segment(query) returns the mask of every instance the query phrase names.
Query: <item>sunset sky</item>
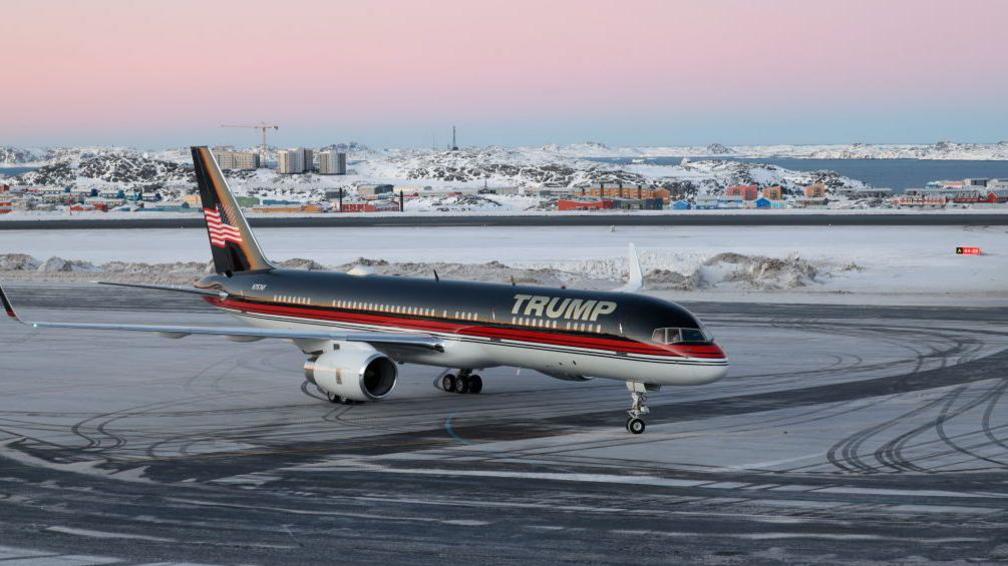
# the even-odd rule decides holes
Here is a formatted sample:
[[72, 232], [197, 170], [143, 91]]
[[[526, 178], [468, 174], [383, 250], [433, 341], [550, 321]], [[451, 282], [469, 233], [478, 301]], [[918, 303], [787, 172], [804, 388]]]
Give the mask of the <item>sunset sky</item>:
[[816, 1], [812, 0], [718, 1], [463, 1], [79, 1], [0, 0], [0, 145], [113, 144], [156, 148], [194, 143], [255, 144], [253, 131], [220, 129], [219, 124], [271, 120], [282, 127], [271, 139], [279, 145], [317, 145], [354, 139], [374, 146], [427, 146], [447, 142], [452, 123], [458, 125], [462, 144], [537, 145], [595, 140], [615, 145], [642, 145], [881, 142], [992, 141], [1008, 139], [1008, 1]]

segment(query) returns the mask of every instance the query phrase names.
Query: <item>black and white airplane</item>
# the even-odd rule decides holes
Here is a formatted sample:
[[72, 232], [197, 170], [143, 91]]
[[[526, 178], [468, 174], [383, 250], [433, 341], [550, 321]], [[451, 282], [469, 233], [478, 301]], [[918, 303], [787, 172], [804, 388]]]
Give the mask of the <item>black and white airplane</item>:
[[[265, 257], [208, 147], [191, 148], [216, 274], [205, 276], [191, 288], [136, 285], [127, 286], [196, 294], [248, 324], [236, 327], [214, 327], [21, 321], [1, 288], [0, 298], [8, 316], [33, 327], [153, 332], [175, 339], [193, 335], [220, 335], [239, 342], [273, 339], [289, 339], [307, 355], [304, 375], [334, 402], [374, 401], [387, 397], [397, 384], [398, 364], [411, 363], [456, 369], [441, 376], [436, 384], [445, 391], [479, 393], [484, 385], [475, 370], [498, 366], [528, 368], [559, 379], [581, 381], [595, 377], [625, 381], [632, 397], [626, 428], [636, 435], [645, 430], [646, 394], [663, 386], [711, 383], [727, 374], [727, 357], [697, 319], [685, 309], [668, 301], [629, 292], [599, 292], [531, 286], [442, 280], [346, 273], [293, 270], [274, 267]], [[640, 282], [639, 265], [630, 276]]]

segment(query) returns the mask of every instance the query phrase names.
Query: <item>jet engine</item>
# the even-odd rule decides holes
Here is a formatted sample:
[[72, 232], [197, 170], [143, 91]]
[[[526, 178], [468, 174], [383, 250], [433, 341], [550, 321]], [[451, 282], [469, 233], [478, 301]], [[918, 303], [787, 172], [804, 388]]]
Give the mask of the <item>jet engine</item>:
[[372, 401], [384, 398], [393, 390], [397, 379], [397, 367], [394, 361], [369, 346], [361, 347], [354, 345], [327, 352], [308, 360], [304, 365], [305, 377], [325, 392], [346, 400], [361, 401]]

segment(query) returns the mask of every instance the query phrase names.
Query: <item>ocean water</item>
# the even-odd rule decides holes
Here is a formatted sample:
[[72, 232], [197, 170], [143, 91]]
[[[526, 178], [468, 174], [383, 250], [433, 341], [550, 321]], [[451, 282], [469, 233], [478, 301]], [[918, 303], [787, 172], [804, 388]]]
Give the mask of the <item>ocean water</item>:
[[[924, 186], [928, 181], [970, 178], [993, 178], [1008, 179], [1008, 161], [939, 160], [893, 159], [827, 159], [777, 158], [747, 158], [718, 156], [719, 159], [753, 163], [767, 163], [789, 169], [802, 171], [831, 170], [845, 176], [865, 182], [874, 187], [886, 187], [901, 191], [908, 188]], [[684, 158], [679, 156], [647, 158], [646, 163], [658, 165], [676, 165]], [[626, 164], [631, 171], [634, 165], [629, 158], [597, 158], [600, 162]], [[703, 158], [689, 158], [696, 161]]]
[[15, 176], [27, 172], [34, 170], [37, 167], [0, 167], [0, 176]]

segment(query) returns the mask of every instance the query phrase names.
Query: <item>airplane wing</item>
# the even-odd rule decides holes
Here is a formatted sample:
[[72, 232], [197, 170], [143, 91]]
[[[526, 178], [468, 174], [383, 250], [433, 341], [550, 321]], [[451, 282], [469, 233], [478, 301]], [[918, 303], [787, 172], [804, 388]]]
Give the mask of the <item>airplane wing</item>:
[[275, 339], [304, 340], [326, 340], [348, 342], [363, 342], [378, 346], [413, 346], [443, 351], [442, 343], [438, 338], [430, 335], [401, 333], [337, 332], [322, 330], [271, 329], [251, 327], [152, 325], [93, 323], [26, 321], [17, 314], [4, 290], [0, 286], [0, 301], [8, 317], [22, 324], [35, 328], [79, 329], [142, 332], [156, 333], [164, 337], [173, 338], [181, 338], [192, 335], [205, 335], [222, 336], [236, 342], [247, 342], [270, 338]]
[[627, 283], [615, 290], [621, 292], [635, 292], [643, 289], [644, 285], [644, 277], [635, 245], [631, 242], [628, 246], [628, 259], [629, 277]]
[[223, 291], [216, 290], [202, 289], [191, 287], [184, 287], [147, 284], [126, 283], [103, 281], [97, 281], [97, 284], [101, 285], [152, 290], [166, 291], [193, 294], [204, 296], [209, 296], [225, 298], [229, 295]]

